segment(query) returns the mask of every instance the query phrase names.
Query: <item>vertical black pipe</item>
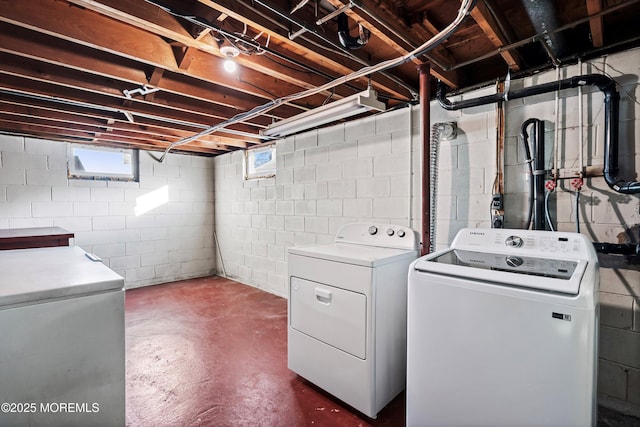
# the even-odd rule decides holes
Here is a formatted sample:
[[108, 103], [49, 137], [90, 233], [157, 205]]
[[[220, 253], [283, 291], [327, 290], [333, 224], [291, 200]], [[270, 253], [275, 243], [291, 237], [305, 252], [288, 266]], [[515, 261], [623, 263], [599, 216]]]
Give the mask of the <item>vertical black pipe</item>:
[[544, 195], [545, 173], [545, 155], [544, 132], [544, 122], [538, 119], [533, 120], [534, 125], [532, 135], [532, 140], [534, 141], [535, 147], [533, 178], [534, 182], [534, 230], [545, 230]]

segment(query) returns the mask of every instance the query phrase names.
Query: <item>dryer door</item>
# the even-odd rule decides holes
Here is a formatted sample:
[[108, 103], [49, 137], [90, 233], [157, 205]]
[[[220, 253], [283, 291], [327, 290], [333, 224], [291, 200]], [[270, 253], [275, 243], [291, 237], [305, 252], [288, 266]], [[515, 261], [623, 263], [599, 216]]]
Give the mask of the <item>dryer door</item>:
[[366, 359], [366, 295], [295, 277], [291, 278], [289, 322], [292, 328], [309, 336], [348, 353], [361, 359]]

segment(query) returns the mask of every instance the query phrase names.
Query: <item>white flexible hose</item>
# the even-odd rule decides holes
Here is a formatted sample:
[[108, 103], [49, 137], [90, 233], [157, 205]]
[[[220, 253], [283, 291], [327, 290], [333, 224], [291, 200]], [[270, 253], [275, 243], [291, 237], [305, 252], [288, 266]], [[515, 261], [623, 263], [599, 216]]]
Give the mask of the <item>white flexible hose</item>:
[[544, 203], [545, 217], [548, 225], [551, 231], [556, 231], [551, 220], [549, 212], [548, 200], [551, 193], [551, 191], [547, 191], [545, 194]]

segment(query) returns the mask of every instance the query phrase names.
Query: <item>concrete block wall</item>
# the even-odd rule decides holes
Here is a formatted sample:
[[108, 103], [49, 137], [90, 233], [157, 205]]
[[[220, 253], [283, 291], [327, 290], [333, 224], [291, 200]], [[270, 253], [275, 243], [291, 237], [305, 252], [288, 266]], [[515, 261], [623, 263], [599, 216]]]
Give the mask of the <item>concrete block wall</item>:
[[[436, 102], [431, 102], [431, 126], [447, 122], [455, 122], [457, 126], [457, 136], [451, 140], [440, 139], [438, 150], [436, 216], [435, 249], [441, 249], [447, 247], [460, 229], [465, 227], [478, 228], [487, 228], [491, 226], [490, 206], [493, 186], [497, 171], [496, 160], [496, 142], [497, 138], [496, 123], [496, 105], [489, 105], [454, 111], [446, 111]], [[494, 88], [486, 88], [462, 95], [449, 98], [453, 101], [496, 93]]]
[[[554, 158], [563, 175], [580, 169], [579, 146], [583, 147], [583, 166], [603, 167], [604, 97], [597, 88], [584, 88], [581, 102], [576, 89], [562, 91], [559, 95], [557, 116], [555, 93], [510, 101], [506, 104], [505, 181], [505, 223], [508, 228], [522, 228], [526, 217], [528, 182], [520, 127], [527, 118], [537, 118], [545, 122], [546, 169], [554, 168]], [[477, 221], [471, 226], [488, 227], [490, 192], [492, 177], [489, 172], [495, 165], [495, 105], [448, 112], [431, 103], [432, 122], [456, 121], [463, 139], [441, 143], [437, 241], [440, 247], [449, 243], [462, 224]], [[640, 417], [640, 266], [638, 260], [615, 255], [600, 255], [600, 327], [598, 392], [599, 403]], [[588, 73], [606, 73], [620, 84], [620, 177], [637, 181], [640, 168], [640, 144], [639, 140], [640, 108], [637, 101], [640, 66], [640, 49], [598, 58], [582, 64], [582, 72], [577, 64], [561, 68], [559, 74], [560, 79]], [[586, 178], [579, 200], [580, 231], [596, 242], [624, 243], [640, 241], [640, 195], [620, 195], [609, 188], [602, 177]], [[568, 179], [559, 181], [559, 188], [550, 195], [550, 215], [557, 230], [576, 231], [576, 195]], [[558, 79], [555, 70], [512, 82], [511, 88], [529, 87]], [[488, 139], [465, 146], [465, 135], [482, 133], [482, 129], [489, 130], [484, 136]], [[471, 98], [495, 92], [495, 87], [464, 94]], [[579, 139], [579, 101], [583, 106], [583, 140]], [[484, 177], [477, 172], [476, 168], [486, 168]], [[461, 195], [454, 192], [461, 186], [465, 190]], [[558, 139], [557, 157], [553, 143]], [[556, 122], [559, 132], [555, 136]]]
[[[215, 271], [213, 204], [213, 159], [204, 157], [170, 154], [162, 165], [152, 159], [148, 153], [140, 151], [140, 182], [96, 181], [67, 179], [67, 143], [12, 136], [0, 135], [0, 228], [15, 228], [59, 226], [75, 233], [74, 244], [101, 257], [105, 264], [124, 277], [128, 288], [209, 275]], [[165, 197], [159, 207], [137, 216], [136, 209], [148, 194]]]
[[415, 227], [413, 194], [410, 190], [412, 171], [419, 170], [419, 163], [414, 153], [418, 142], [417, 111], [414, 107], [399, 110], [332, 127], [293, 136], [277, 142], [277, 173], [275, 178], [243, 181], [242, 174], [243, 153], [239, 152], [215, 157], [215, 177], [216, 229], [222, 260], [217, 260], [220, 273], [223, 265], [227, 276], [282, 296], [287, 296], [287, 248], [293, 246], [330, 242], [341, 225], [351, 222], [374, 221], [380, 223], [393, 223]]

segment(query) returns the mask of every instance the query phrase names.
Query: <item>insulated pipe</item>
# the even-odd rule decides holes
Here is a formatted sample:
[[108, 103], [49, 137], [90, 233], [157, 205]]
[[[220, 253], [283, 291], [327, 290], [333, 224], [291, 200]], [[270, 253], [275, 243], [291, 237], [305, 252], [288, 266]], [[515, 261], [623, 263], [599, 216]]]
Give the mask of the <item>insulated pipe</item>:
[[619, 135], [618, 131], [619, 113], [619, 94], [614, 80], [604, 75], [596, 74], [587, 74], [547, 83], [506, 93], [501, 93], [453, 102], [448, 100], [444, 91], [444, 85], [439, 82], [437, 97], [441, 106], [448, 110], [456, 110], [499, 102], [508, 99], [512, 100], [581, 86], [597, 86], [604, 95], [605, 116], [604, 121], [604, 167], [603, 174], [606, 182], [610, 188], [619, 193], [626, 194], [640, 194], [640, 182], [624, 180], [618, 177], [618, 157]]
[[553, 0], [523, 0], [523, 5], [535, 29], [538, 34], [544, 34], [544, 39], [543, 43], [550, 49], [552, 58], [564, 55], [566, 45], [563, 34], [547, 34], [551, 31], [555, 30], [559, 26], [556, 18], [557, 14]]
[[431, 233], [430, 235], [431, 224], [430, 205], [431, 207], [430, 186], [430, 177], [431, 173], [430, 166], [430, 155], [431, 151], [429, 130], [430, 126], [430, 88], [429, 84], [430, 64], [427, 62], [420, 65], [418, 69], [419, 73], [420, 115], [420, 132], [422, 140], [422, 156], [421, 189], [422, 196], [421, 213], [421, 230], [422, 234], [421, 239], [422, 243], [421, 256], [428, 254], [431, 246]]
[[545, 200], [545, 155], [544, 132], [544, 123], [541, 119], [534, 122], [534, 135], [535, 147], [534, 168], [533, 172], [534, 176], [534, 196], [535, 200], [534, 211], [534, 230], [545, 230]]
[[525, 161], [527, 167], [529, 184], [529, 189], [527, 218], [525, 221], [523, 228], [529, 230], [533, 216], [534, 196], [535, 189], [534, 182], [534, 178], [530, 145], [528, 139], [527, 127], [536, 120], [532, 118], [527, 120], [522, 124], [521, 128], [522, 140], [524, 149]]
[[[532, 173], [531, 177], [533, 184], [533, 200], [529, 199], [533, 204], [533, 230], [545, 230], [545, 187], [544, 187], [545, 173], [544, 122], [538, 119], [533, 118], [525, 121], [521, 128], [526, 150], [528, 155], [529, 150], [527, 128], [533, 124], [533, 130], [531, 134], [534, 145], [534, 153]], [[528, 211], [531, 216], [531, 204]]]

